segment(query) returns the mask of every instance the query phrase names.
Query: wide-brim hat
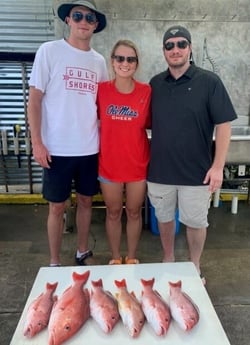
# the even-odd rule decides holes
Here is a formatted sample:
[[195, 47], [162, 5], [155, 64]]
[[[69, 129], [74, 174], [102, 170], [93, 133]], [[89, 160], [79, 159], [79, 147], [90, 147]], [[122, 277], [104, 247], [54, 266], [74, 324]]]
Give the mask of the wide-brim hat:
[[81, 0], [75, 0], [75, 1], [64, 3], [60, 5], [59, 6], [57, 10], [58, 15], [60, 19], [64, 22], [66, 17], [70, 15], [69, 14], [72, 8], [78, 6], [84, 6], [92, 10], [96, 15], [98, 21], [98, 25], [94, 32], [95, 33], [97, 33], [103, 30], [106, 26], [106, 16], [102, 13], [97, 10], [95, 2], [92, 0], [85, 0], [87, 1]]

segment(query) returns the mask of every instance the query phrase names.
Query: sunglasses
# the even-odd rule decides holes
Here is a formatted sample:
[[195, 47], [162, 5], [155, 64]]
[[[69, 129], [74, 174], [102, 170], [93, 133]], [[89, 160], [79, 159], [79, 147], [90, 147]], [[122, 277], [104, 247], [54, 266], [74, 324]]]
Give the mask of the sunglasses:
[[82, 12], [76, 12], [78, 11], [71, 13], [71, 18], [72, 18], [74, 22], [78, 23], [82, 20], [85, 19], [87, 23], [92, 24], [96, 23], [97, 21], [96, 15], [95, 14], [90, 12], [90, 13], [83, 14]]
[[164, 48], [168, 51], [172, 50], [175, 46], [179, 48], [180, 49], [184, 49], [188, 47], [189, 46], [189, 42], [185, 40], [180, 40], [182, 41], [172, 42], [168, 42], [164, 43]]
[[138, 62], [138, 58], [134, 56], [128, 56], [128, 57], [117, 55], [112, 55], [112, 59], [114, 59], [119, 63], [121, 63], [125, 61], [126, 59], [127, 63], [129, 63], [130, 64]]

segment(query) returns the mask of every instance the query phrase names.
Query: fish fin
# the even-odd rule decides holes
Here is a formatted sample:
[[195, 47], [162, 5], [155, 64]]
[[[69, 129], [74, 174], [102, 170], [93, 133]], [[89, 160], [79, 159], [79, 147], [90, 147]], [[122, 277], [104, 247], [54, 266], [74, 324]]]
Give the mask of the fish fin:
[[44, 294], [45, 293], [41, 293], [38, 297], [34, 299], [30, 306], [30, 308], [34, 309], [35, 311], [37, 308], [40, 304], [41, 299]]
[[133, 291], [130, 292], [131, 296], [134, 296], [132, 297], [136, 298], [135, 292]]
[[103, 283], [101, 278], [98, 280], [94, 281], [92, 280], [91, 282], [94, 288], [95, 287], [103, 287]]
[[138, 303], [140, 303], [136, 296], [135, 292], [133, 291], [131, 291], [130, 294], [133, 299]]
[[90, 298], [90, 293], [88, 289], [86, 288], [85, 287], [84, 292], [86, 297], [88, 301], [89, 304]]
[[110, 291], [106, 290], [104, 292], [114, 300], [115, 300], [114, 296]]
[[116, 286], [119, 288], [126, 287], [126, 281], [127, 280], [123, 279], [120, 281], [116, 280], [114, 281]]
[[156, 290], [153, 290], [156, 295], [161, 298], [162, 298], [161, 294]]
[[190, 302], [194, 307], [196, 310], [199, 316], [200, 313], [199, 309], [197, 305], [190, 296], [186, 293], [182, 291], [182, 293]]
[[53, 303], [52, 310], [54, 309], [58, 302], [58, 298], [56, 295]]
[[141, 282], [143, 286], [148, 286], [153, 287], [155, 280], [155, 278], [153, 278], [148, 280], [142, 279], [141, 278]]
[[90, 270], [87, 271], [82, 274], [80, 274], [74, 271], [72, 275], [74, 282], [79, 281], [84, 281], [84, 283], [86, 283], [88, 279], [90, 274]]

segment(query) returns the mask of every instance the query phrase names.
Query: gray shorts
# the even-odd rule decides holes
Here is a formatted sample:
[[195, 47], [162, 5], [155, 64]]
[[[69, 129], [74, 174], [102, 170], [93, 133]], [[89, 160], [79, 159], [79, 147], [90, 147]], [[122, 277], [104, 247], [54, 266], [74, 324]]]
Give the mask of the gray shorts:
[[148, 190], [148, 196], [152, 205], [154, 206], [157, 220], [163, 223], [171, 221], [175, 219], [175, 212], [177, 207], [179, 210], [179, 219], [181, 223], [193, 228], [204, 228], [208, 226], [208, 222], [207, 217], [210, 204], [211, 194], [208, 189], [208, 186], [189, 186], [167, 185], [147, 182]]

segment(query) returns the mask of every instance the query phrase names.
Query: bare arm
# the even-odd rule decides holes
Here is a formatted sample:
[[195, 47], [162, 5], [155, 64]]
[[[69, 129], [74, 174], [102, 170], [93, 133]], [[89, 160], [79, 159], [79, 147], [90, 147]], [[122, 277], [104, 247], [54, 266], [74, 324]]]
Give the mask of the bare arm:
[[221, 187], [223, 180], [223, 171], [230, 142], [231, 134], [231, 122], [227, 122], [222, 124], [217, 125], [215, 129], [215, 154], [213, 163], [211, 167], [208, 171], [204, 180], [204, 184], [209, 183], [209, 191], [214, 192]]
[[28, 118], [31, 134], [31, 138], [34, 158], [42, 167], [49, 168], [49, 163], [51, 159], [50, 155], [47, 149], [44, 145], [42, 141], [41, 134], [41, 106], [43, 95], [41, 91], [31, 86], [29, 91], [28, 114]]

